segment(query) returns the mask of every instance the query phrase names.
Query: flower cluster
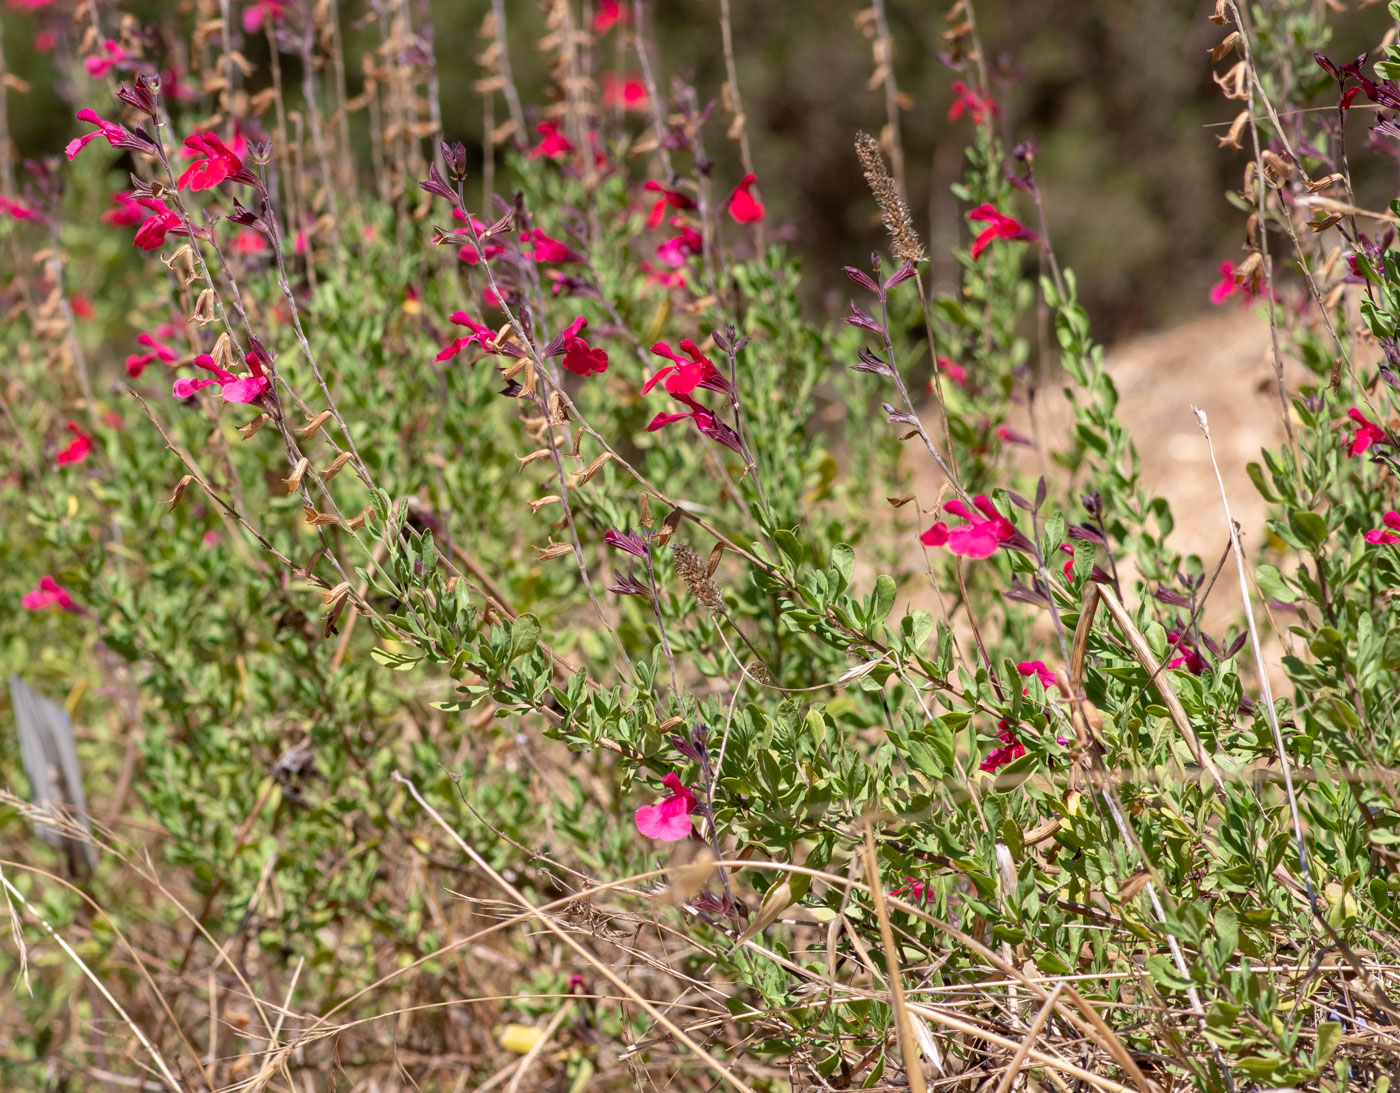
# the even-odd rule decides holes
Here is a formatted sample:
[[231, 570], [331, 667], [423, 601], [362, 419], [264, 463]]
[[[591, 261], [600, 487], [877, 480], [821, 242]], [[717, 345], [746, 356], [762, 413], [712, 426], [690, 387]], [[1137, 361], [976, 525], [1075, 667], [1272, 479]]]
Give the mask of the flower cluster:
[[999, 512], [989, 498], [978, 494], [972, 501], [978, 513], [971, 512], [960, 499], [951, 499], [943, 505], [944, 510], [967, 520], [966, 524], [951, 528], [944, 521], [938, 521], [920, 536], [920, 541], [925, 545], [933, 547], [947, 546], [951, 553], [971, 559], [989, 558], [1000, 546], [1007, 545], [1019, 549], [1025, 547], [1025, 540], [1010, 521]]
[[236, 376], [218, 365], [210, 354], [201, 354], [195, 357], [193, 364], [214, 373], [215, 379], [199, 379], [183, 377], [173, 382], [172, 393], [177, 398], [188, 398], [200, 390], [210, 386], [220, 385], [219, 393], [225, 402], [243, 404], [252, 403], [268, 392], [271, 386], [271, 379], [265, 374], [259, 355], [254, 351], [245, 356], [251, 372], [241, 377]]
[[691, 419], [702, 434], [738, 453], [743, 454], [742, 440], [737, 432], [719, 420], [715, 414], [694, 399], [694, 391], [702, 388], [732, 395], [732, 387], [691, 339], [682, 339], [679, 354], [667, 343], [659, 342], [652, 346], [652, 353], [670, 360], [671, 364], [665, 365], [646, 381], [642, 388], [642, 394], [648, 393], [659, 383], [663, 383], [667, 394], [687, 407], [685, 411], [657, 414], [646, 428], [649, 433], [679, 421]]

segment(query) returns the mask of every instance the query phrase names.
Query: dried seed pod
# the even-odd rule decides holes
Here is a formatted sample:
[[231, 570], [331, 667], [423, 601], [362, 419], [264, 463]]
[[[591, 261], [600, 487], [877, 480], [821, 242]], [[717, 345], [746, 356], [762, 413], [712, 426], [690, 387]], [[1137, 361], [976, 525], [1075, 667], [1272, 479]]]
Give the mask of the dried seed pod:
[[861, 131], [855, 139], [855, 149], [871, 191], [881, 212], [883, 223], [892, 238], [894, 255], [904, 261], [918, 262], [924, 257], [923, 247], [913, 226], [912, 215], [887, 168], [877, 140]]
[[708, 610], [719, 612], [724, 611], [724, 601], [722, 595], [706, 573], [704, 564], [693, 550], [683, 544], [672, 544], [672, 554], [677, 572], [700, 604]]

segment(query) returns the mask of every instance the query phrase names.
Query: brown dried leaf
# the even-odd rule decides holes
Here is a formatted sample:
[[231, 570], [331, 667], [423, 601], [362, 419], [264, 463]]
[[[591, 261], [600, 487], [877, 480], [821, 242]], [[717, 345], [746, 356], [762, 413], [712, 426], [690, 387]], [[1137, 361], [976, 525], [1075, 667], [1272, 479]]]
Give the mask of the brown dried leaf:
[[1217, 25], [1224, 25], [1227, 21], [1227, 11], [1226, 0], [1216, 0], [1214, 13], [1209, 17], [1211, 22]]
[[552, 541], [543, 547], [531, 546], [537, 555], [537, 560], [548, 560], [573, 553], [574, 549], [572, 545], [565, 543], [556, 543]]
[[644, 492], [640, 495], [639, 503], [640, 509], [640, 522], [643, 527], [649, 529], [653, 526], [653, 519], [649, 502], [649, 495]]
[[886, 500], [892, 507], [898, 508], [915, 501], [915, 495], [909, 494], [895, 497], [887, 497]]
[[170, 497], [163, 502], [173, 507], [182, 499], [189, 484], [192, 480], [193, 476], [188, 473], [179, 479], [174, 488]]

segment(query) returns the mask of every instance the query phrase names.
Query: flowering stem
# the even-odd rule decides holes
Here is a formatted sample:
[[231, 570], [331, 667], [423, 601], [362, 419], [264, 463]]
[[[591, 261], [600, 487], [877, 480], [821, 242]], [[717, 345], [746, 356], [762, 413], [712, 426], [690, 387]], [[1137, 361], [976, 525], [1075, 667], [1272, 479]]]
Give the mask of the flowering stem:
[[673, 697], [677, 702], [681, 702], [681, 693], [678, 683], [675, 659], [666, 634], [664, 621], [658, 602], [660, 592], [654, 569], [650, 543], [645, 550], [644, 557], [652, 593], [651, 604], [658, 626], [661, 643], [669, 664], [672, 685]]

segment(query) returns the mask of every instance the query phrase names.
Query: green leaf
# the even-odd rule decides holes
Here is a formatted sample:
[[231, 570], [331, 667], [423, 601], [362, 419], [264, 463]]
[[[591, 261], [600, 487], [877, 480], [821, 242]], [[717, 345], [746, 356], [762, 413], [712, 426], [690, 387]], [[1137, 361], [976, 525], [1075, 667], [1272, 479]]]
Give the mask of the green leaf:
[[1316, 1031], [1316, 1043], [1313, 1061], [1315, 1067], [1321, 1067], [1328, 1061], [1335, 1052], [1340, 1044], [1342, 1036], [1342, 1027], [1339, 1022], [1331, 1021], [1326, 1021], [1318, 1024]]
[[892, 577], [881, 573], [876, 580], [873, 594], [871, 624], [877, 624], [885, 619], [893, 608], [897, 587]]
[[1168, 990], [1184, 991], [1196, 985], [1193, 979], [1181, 977], [1170, 954], [1154, 954], [1147, 957], [1145, 963], [1151, 977], [1158, 986]]
[[832, 590], [832, 595], [839, 595], [848, 587], [854, 571], [855, 561], [855, 555], [853, 550], [848, 544], [840, 543], [833, 547], [831, 553], [831, 569], [835, 572], [837, 579]]
[[1264, 564], [1258, 567], [1255, 574], [1256, 582], [1265, 596], [1285, 603], [1293, 603], [1297, 597], [1293, 589], [1287, 585], [1280, 571], [1273, 565]]
[[406, 671], [411, 669], [423, 658], [415, 653], [405, 653], [395, 652], [376, 646], [371, 652], [371, 657], [375, 662], [388, 667], [396, 671]]
[[516, 618], [512, 624], [509, 656], [508, 660], [512, 661], [533, 651], [538, 644], [542, 630], [539, 621], [533, 614], [525, 613]]
[[1296, 510], [1289, 513], [1289, 527], [1303, 541], [1316, 549], [1325, 543], [1328, 533], [1325, 519], [1319, 514], [1305, 510]]

